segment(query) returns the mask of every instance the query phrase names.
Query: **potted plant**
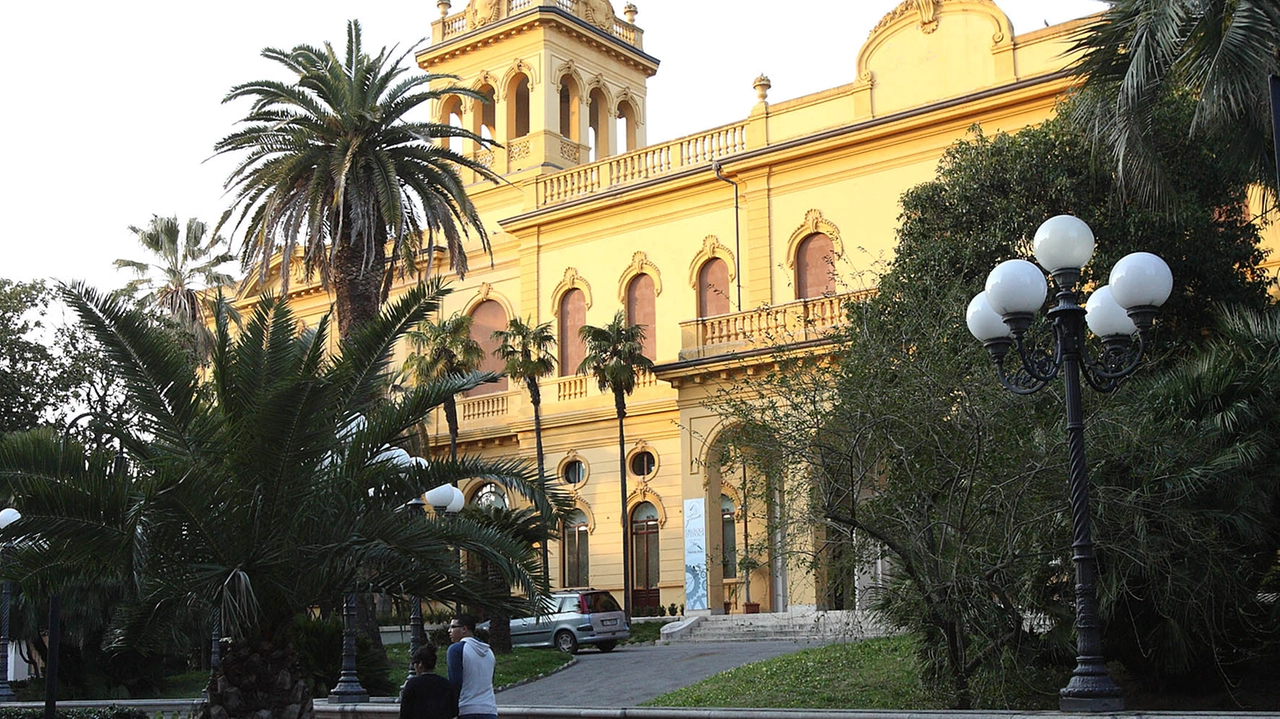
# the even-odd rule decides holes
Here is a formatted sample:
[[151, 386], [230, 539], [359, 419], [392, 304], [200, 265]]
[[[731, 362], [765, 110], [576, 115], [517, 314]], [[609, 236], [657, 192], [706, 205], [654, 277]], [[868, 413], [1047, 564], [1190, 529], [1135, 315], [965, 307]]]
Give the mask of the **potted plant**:
[[751, 582], [753, 573], [764, 565], [759, 558], [752, 554], [743, 553], [738, 562], [743, 587], [745, 587], [745, 600], [742, 605], [744, 614], [755, 614], [760, 612], [760, 603], [751, 601]]

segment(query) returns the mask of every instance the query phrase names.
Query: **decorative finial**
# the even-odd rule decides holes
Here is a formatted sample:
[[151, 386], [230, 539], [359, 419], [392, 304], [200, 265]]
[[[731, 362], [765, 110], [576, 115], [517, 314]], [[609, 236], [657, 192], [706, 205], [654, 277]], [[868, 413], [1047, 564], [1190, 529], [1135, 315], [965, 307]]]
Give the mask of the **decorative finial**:
[[451, 8], [451, 0], [437, 0], [436, 4], [442, 18], [447, 16]]
[[635, 18], [638, 11], [636, 5], [633, 3], [628, 2], [624, 7], [624, 14], [628, 23], [633, 24], [635, 23]]
[[768, 77], [761, 73], [753, 82], [753, 86], [757, 93], [758, 100], [764, 103], [767, 99], [767, 95], [768, 91], [771, 87], [771, 83]]

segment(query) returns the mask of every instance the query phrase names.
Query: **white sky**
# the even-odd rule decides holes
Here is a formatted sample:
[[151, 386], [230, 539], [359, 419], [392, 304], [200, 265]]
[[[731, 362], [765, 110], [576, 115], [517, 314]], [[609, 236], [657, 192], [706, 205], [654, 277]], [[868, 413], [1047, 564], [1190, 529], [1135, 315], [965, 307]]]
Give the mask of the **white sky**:
[[[122, 285], [131, 277], [110, 265], [116, 257], [147, 259], [126, 227], [145, 224], [153, 214], [197, 217], [214, 224], [226, 206], [221, 185], [231, 166], [229, 157], [206, 161], [216, 140], [229, 133], [246, 108], [245, 103], [219, 104], [233, 84], [262, 78], [289, 79], [278, 65], [258, 56], [263, 47], [287, 48], [299, 43], [344, 45], [346, 19], [359, 18], [369, 49], [398, 43], [403, 49], [428, 36], [439, 11], [431, 0], [367, 0], [341, 3], [330, 0], [222, 0], [216, 3], [166, 0], [74, 0], [68, 3], [23, 1], [5, 10], [9, 54], [27, 64], [10, 67], [0, 124], [5, 147], [1, 184], [0, 277], [82, 279], [106, 289]], [[853, 81], [856, 55], [874, 25], [898, 0], [811, 0], [793, 3], [756, 0], [635, 0], [647, 52], [662, 61], [657, 75], [649, 80], [647, 100], [648, 141], [652, 144], [744, 118], [756, 99], [751, 83], [761, 71], [771, 78], [770, 102], [781, 101]], [[1103, 9], [1106, 4], [1089, 0], [997, 0], [1019, 34]], [[466, 0], [454, 0], [453, 12], [465, 8]], [[612, 0], [619, 12], [626, 0]]]

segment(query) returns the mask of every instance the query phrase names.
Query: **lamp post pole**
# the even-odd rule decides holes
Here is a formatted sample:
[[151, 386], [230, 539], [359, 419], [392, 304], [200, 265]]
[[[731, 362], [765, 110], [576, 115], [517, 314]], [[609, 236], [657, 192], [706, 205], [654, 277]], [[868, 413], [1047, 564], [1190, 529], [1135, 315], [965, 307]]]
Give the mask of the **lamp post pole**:
[[347, 704], [369, 702], [369, 695], [360, 683], [357, 676], [355, 651], [356, 643], [355, 611], [356, 594], [352, 592], [345, 595], [343, 611], [343, 650], [342, 669], [338, 682], [328, 696], [328, 702], [332, 704]]
[[[1094, 236], [1086, 223], [1063, 214], [1044, 222], [1037, 231], [1033, 244], [1038, 262], [1050, 273], [1058, 290], [1056, 306], [1047, 313], [1052, 325], [1052, 346], [1039, 348], [1026, 337], [1035, 313], [1044, 303], [1048, 288], [1044, 272], [1030, 261], [1010, 260], [999, 264], [988, 277], [985, 290], [971, 301], [966, 315], [969, 329], [991, 354], [1001, 385], [1018, 394], [1033, 394], [1061, 375], [1063, 380], [1069, 465], [1069, 488], [1072, 517], [1072, 555], [1075, 572], [1075, 620], [1078, 663], [1067, 686], [1060, 690], [1061, 711], [1105, 712], [1123, 710], [1123, 694], [1106, 670], [1096, 592], [1097, 567], [1090, 526], [1088, 476], [1085, 450], [1082, 380], [1099, 392], [1111, 392], [1140, 366], [1156, 312], [1172, 291], [1172, 276], [1165, 261], [1149, 253], [1134, 253], [1121, 259], [1111, 271], [1110, 284], [1096, 288], [1083, 308], [1076, 289], [1082, 270], [1094, 252]], [[1101, 339], [1103, 349], [1095, 360], [1087, 358], [1085, 325]], [[1016, 361], [1011, 372], [1005, 368], [1005, 358], [1016, 348]]]
[[[409, 657], [410, 655], [409, 677], [414, 676], [413, 661], [417, 652], [421, 647], [424, 639], [423, 632], [422, 602], [420, 597], [415, 594], [410, 596], [410, 615], [409, 620], [410, 628]], [[411, 522], [418, 522], [426, 504], [419, 495], [407, 503]]]
[[[459, 488], [451, 484], [446, 484], [435, 487], [424, 494], [426, 501], [433, 509], [437, 517], [455, 514], [461, 511], [465, 503], [465, 496]], [[461, 563], [455, 552], [455, 560]], [[461, 611], [460, 603], [455, 609]]]
[[[2, 588], [3, 597], [0, 609], [0, 702], [13, 702], [16, 697], [9, 684], [9, 662], [11, 598], [11, 582], [5, 578]], [[17, 509], [7, 508], [0, 512], [0, 530], [4, 529], [22, 517]], [[0, 545], [0, 559], [2, 557], [9, 544]]]

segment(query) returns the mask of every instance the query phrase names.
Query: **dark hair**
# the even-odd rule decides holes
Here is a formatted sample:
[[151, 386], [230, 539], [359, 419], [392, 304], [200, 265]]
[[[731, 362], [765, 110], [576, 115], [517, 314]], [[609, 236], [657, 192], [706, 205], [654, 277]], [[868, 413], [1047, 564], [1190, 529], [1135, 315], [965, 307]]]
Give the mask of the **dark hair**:
[[414, 654], [412, 660], [416, 664], [422, 664], [426, 670], [433, 670], [437, 662], [437, 651], [434, 645], [429, 644], [425, 644], [418, 649]]
[[466, 627], [468, 631], [474, 634], [476, 625], [476, 619], [473, 615], [465, 613], [459, 613], [454, 618], [455, 622]]

